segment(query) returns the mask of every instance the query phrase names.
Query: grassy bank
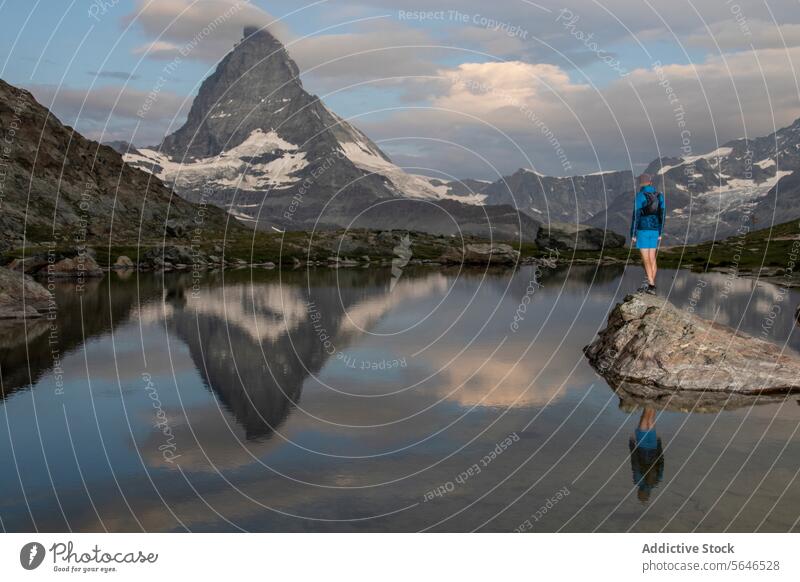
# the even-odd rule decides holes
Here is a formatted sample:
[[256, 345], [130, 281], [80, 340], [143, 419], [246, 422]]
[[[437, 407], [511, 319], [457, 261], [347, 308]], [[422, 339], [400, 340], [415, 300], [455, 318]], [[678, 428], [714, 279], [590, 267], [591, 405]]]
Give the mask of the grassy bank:
[[[487, 243], [486, 239], [470, 236], [456, 237], [415, 232], [408, 233], [408, 243], [403, 242], [406, 233], [395, 231], [344, 230], [312, 233], [302, 232], [250, 232], [238, 230], [233, 237], [215, 236], [198, 241], [171, 239], [166, 244], [187, 246], [203, 255], [223, 258], [226, 263], [260, 264], [269, 262], [286, 266], [310, 262], [327, 263], [332, 256], [364, 262], [366, 258], [375, 263], [386, 263], [398, 256], [398, 249], [409, 243], [413, 262], [452, 262], [453, 256], [461, 253], [462, 245]], [[800, 277], [794, 274], [792, 261], [800, 259], [800, 222], [793, 221], [722, 240], [678, 247], [666, 247], [659, 253], [659, 265], [666, 268], [687, 268], [696, 271], [733, 271], [743, 276], [756, 275], [775, 280], [783, 278], [786, 284], [800, 283]], [[607, 248], [600, 251], [574, 251], [561, 248], [556, 255], [552, 249], [540, 249], [533, 243], [505, 242], [519, 252], [522, 260], [537, 258], [555, 258], [562, 263], [639, 263], [639, 253], [628, 248]], [[149, 250], [160, 247], [161, 240], [145, 240], [138, 246], [134, 244], [108, 246], [99, 240], [88, 244], [95, 252], [97, 262], [103, 267], [110, 267], [121, 254], [135, 260]], [[3, 264], [15, 258], [46, 252], [52, 248], [44, 244], [34, 244], [25, 249], [16, 249], [2, 256]], [[55, 250], [66, 250], [67, 246], [62, 245]]]

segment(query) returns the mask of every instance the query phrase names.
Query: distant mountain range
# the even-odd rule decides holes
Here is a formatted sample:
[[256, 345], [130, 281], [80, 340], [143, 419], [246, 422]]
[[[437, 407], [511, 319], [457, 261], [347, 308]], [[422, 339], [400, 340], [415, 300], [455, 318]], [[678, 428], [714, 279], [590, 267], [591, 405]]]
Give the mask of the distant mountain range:
[[[739, 232], [760, 229], [800, 217], [800, 119], [791, 125], [765, 137], [734, 140], [711, 152], [700, 155], [676, 158], [663, 158], [653, 161], [645, 171], [657, 177], [659, 188], [665, 192], [668, 211], [665, 237], [668, 244], [724, 239]], [[630, 197], [624, 196], [614, 200], [605, 211], [597, 214], [589, 220], [588, 224], [626, 234], [630, 224], [631, 208]]]
[[[541, 223], [583, 223], [627, 235], [636, 181], [631, 171], [614, 171], [568, 177], [545, 176], [525, 168], [491, 183], [477, 180], [447, 181], [411, 174], [396, 166], [366, 135], [339, 117], [301, 86], [298, 68], [279, 41], [265, 31], [247, 27], [243, 38], [202, 84], [185, 124], [156, 147], [138, 149], [120, 142], [112, 144], [130, 164], [153, 172], [191, 202], [205, 200], [225, 208], [242, 221], [258, 224], [259, 228], [300, 229], [351, 226], [408, 228], [451, 235], [459, 230], [486, 236], [490, 231], [499, 238], [535, 237]], [[667, 243], [695, 242], [734, 235], [743, 224], [760, 228], [771, 223], [774, 210], [781, 220], [800, 217], [800, 156], [800, 121], [769, 136], [750, 140], [735, 140], [705, 155], [654, 160], [645, 171], [656, 176], [667, 198], [668, 222], [665, 237]]]
[[[695, 156], [656, 159], [644, 170], [655, 177], [659, 189], [665, 193], [668, 212], [665, 243], [673, 245], [723, 239], [741, 232], [760, 229], [800, 217], [800, 119], [791, 125], [765, 137], [734, 140], [711, 152]], [[481, 196], [481, 204], [513, 204], [545, 224], [549, 221], [579, 222], [628, 236], [632, 210], [632, 196], [637, 184], [631, 171], [613, 171], [574, 177], [551, 177], [523, 169], [492, 183], [470, 182], [471, 196]], [[447, 184], [452, 194], [460, 193], [456, 182]]]

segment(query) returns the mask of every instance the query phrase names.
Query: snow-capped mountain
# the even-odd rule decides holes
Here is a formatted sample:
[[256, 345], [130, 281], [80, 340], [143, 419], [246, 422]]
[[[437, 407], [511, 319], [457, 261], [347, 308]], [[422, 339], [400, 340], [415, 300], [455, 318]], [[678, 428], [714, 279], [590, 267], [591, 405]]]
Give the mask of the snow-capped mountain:
[[[766, 137], [734, 140], [708, 153], [691, 156], [656, 159], [644, 171], [656, 177], [659, 189], [665, 193], [668, 212], [665, 240], [667, 244], [693, 243], [724, 238], [749, 230], [763, 228], [800, 217], [800, 120]], [[528, 169], [522, 169], [487, 185], [476, 185], [474, 192], [484, 197], [479, 203], [513, 205], [543, 223], [552, 222], [583, 223], [628, 236], [629, 232], [634, 192], [638, 186], [631, 171], [614, 171], [567, 177], [546, 176]]]
[[[509, 208], [492, 207], [480, 212], [485, 217], [476, 222], [475, 209], [468, 204], [480, 204], [484, 197], [455, 194], [444, 184], [423, 176], [412, 175], [394, 164], [366, 135], [328, 109], [320, 100], [303, 88], [297, 67], [279, 41], [266, 31], [247, 27], [243, 38], [201, 85], [184, 125], [157, 147], [132, 150], [125, 154], [126, 162], [151, 172], [170, 185], [184, 198], [220, 205], [241, 220], [257, 223], [260, 228], [299, 229], [327, 227], [391, 225], [402, 229], [407, 221], [419, 230], [444, 234], [461, 231], [507, 239], [536, 237], [538, 222]], [[402, 202], [403, 213], [391, 206], [390, 202]]]
[[[748, 230], [763, 228], [800, 217], [800, 119], [791, 125], [765, 137], [734, 140], [707, 154], [674, 158], [663, 158], [653, 161], [645, 171], [656, 176], [659, 188], [665, 193], [668, 212], [665, 239], [666, 244], [690, 243], [725, 238]], [[628, 194], [619, 197], [604, 211], [593, 216], [587, 223], [627, 235], [630, 227], [633, 188]]]
[[503, 178], [483, 188], [481, 192], [486, 195], [485, 204], [508, 204], [516, 207], [543, 222], [583, 223], [602, 210], [623, 193], [630, 192], [634, 185], [632, 173], [628, 171], [617, 171], [597, 173], [583, 176], [561, 177], [546, 176], [529, 169], [520, 169], [512, 175]]

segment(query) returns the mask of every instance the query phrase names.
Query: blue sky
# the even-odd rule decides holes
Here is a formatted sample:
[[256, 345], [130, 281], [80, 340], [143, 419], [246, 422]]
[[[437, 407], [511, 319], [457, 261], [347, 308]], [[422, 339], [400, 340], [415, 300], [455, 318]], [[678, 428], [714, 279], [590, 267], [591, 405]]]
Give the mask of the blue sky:
[[[331, 108], [366, 131], [401, 165], [422, 166], [449, 175], [490, 179], [523, 166], [554, 175], [624, 168], [639, 169], [658, 155], [676, 155], [681, 144], [681, 132], [662, 82], [665, 75], [691, 123], [692, 146], [699, 153], [735, 137], [765, 135], [800, 116], [797, 81], [793, 73], [800, 39], [800, 9], [790, 0], [771, 2], [711, 0], [662, 4], [613, 0], [600, 4], [587, 0], [533, 3], [521, 0], [490, 4], [476, 0], [434, 2], [385, 0], [311, 2], [211, 0], [77, 0], [72, 2], [8, 0], [0, 4], [0, 78], [25, 87], [66, 122], [96, 140], [127, 139], [139, 145], [156, 143], [179, 126], [199, 85], [240, 35], [243, 24], [269, 25], [299, 64], [307, 90], [322, 96]], [[229, 11], [230, 17], [198, 44], [197, 49], [166, 76], [163, 69], [178, 48], [217, 16]], [[134, 113], [162, 77], [157, 108], [142, 121]], [[566, 168], [540, 125], [544, 124], [571, 159]], [[653, 62], [665, 65], [660, 78]]]

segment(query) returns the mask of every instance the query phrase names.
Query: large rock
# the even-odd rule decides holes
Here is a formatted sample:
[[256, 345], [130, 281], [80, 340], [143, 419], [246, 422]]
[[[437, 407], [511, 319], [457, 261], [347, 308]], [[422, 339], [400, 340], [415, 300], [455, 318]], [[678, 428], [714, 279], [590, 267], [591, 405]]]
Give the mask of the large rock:
[[166, 264], [173, 265], [181, 264], [186, 265], [193, 265], [200, 257], [193, 254], [191, 248], [187, 246], [177, 245], [168, 245], [161, 247], [154, 247], [145, 251], [142, 255], [140, 260], [143, 265], [153, 268], [160, 268]]
[[41, 278], [48, 276], [63, 278], [94, 277], [102, 277], [104, 273], [96, 261], [94, 250], [89, 248], [73, 248], [69, 249], [62, 249], [39, 253], [23, 259], [15, 259], [8, 264], [8, 269]]
[[15, 319], [40, 316], [39, 310], [46, 309], [51, 298], [50, 292], [26, 274], [0, 267], [0, 319]]
[[44, 268], [49, 264], [48, 255], [45, 253], [40, 253], [33, 256], [24, 258], [15, 258], [7, 265], [8, 269], [19, 272], [31, 275]]
[[676, 307], [662, 298], [648, 295], [632, 295], [616, 306], [609, 316], [607, 326], [584, 352], [595, 369], [615, 388], [623, 387], [628, 391], [647, 397], [648, 388], [672, 391], [704, 391], [762, 395], [800, 392], [800, 357], [793, 353], [781, 355], [778, 346], [704, 319]]
[[537, 234], [536, 243], [539, 248], [550, 248], [566, 250], [591, 251], [598, 251], [604, 248], [620, 248], [624, 246], [626, 238], [616, 233], [581, 224], [569, 223], [551, 222], [542, 225]]
[[619, 385], [614, 389], [619, 399], [619, 408], [625, 412], [630, 413], [643, 408], [649, 408], [686, 413], [704, 413], [709, 414], [761, 405], [785, 402], [787, 394], [752, 394], [712, 391], [708, 390], [704, 391], [682, 390], [683, 391], [666, 390], [641, 384], [627, 382]]
[[124, 255], [120, 255], [116, 260], [113, 266], [114, 269], [119, 270], [133, 269], [135, 266], [134, 262], [128, 256]]
[[95, 260], [90, 254], [86, 253], [72, 257], [63, 258], [46, 269], [39, 270], [36, 275], [42, 277], [44, 275], [62, 278], [102, 277], [104, 273]]
[[463, 248], [452, 248], [445, 252], [441, 259], [444, 262], [455, 263], [474, 264], [479, 265], [491, 263], [496, 264], [514, 264], [519, 262], [519, 252], [514, 249], [509, 245], [505, 244], [475, 243], [465, 245]]

